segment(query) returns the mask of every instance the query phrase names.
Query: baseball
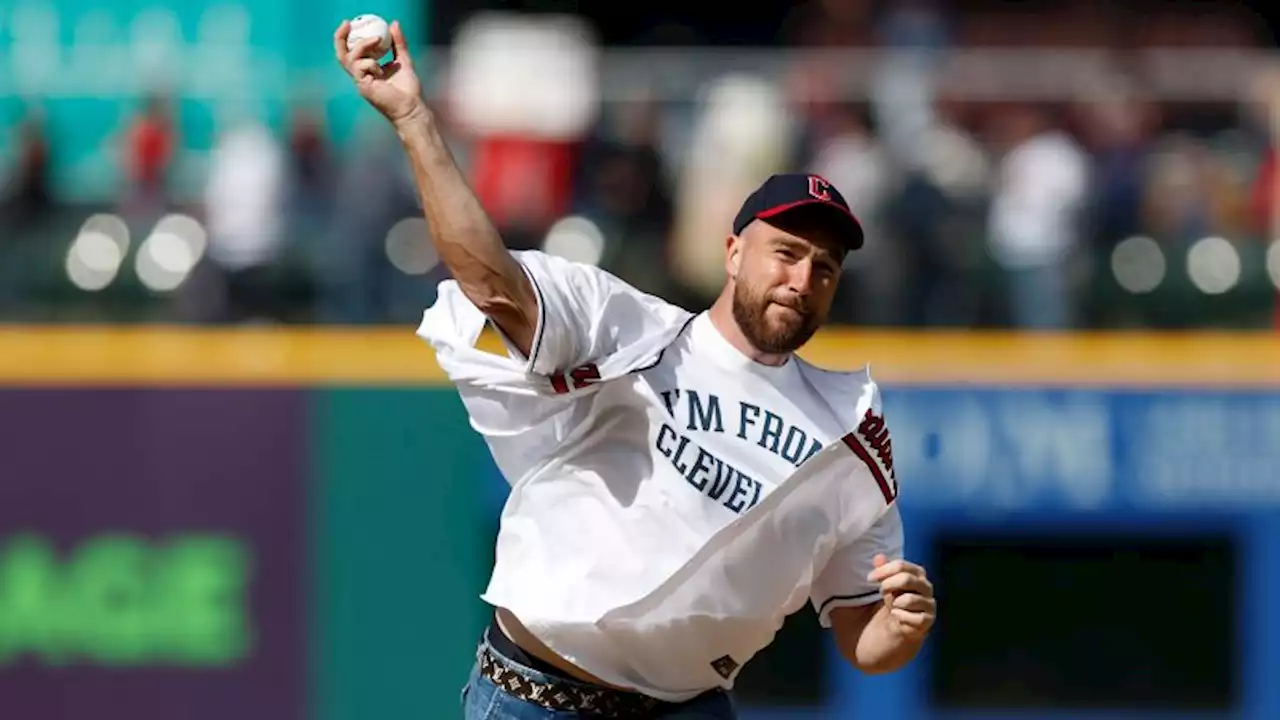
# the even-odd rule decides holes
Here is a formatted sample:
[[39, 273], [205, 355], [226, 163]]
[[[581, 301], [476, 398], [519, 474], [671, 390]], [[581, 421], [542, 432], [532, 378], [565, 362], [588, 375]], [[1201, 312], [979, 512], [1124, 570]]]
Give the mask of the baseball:
[[390, 51], [392, 46], [392, 41], [388, 22], [379, 16], [374, 14], [363, 14], [357, 16], [350, 21], [351, 27], [350, 33], [347, 39], [347, 47], [349, 51], [366, 38], [373, 37], [379, 38], [379, 43], [376, 47], [375, 57], [380, 57]]

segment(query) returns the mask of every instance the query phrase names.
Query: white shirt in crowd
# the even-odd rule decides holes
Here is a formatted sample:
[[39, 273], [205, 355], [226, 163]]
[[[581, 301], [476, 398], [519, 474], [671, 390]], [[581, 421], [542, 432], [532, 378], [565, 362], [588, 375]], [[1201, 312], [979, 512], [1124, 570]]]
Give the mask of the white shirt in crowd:
[[1012, 149], [999, 167], [1000, 182], [990, 208], [990, 243], [993, 256], [1006, 268], [1045, 267], [1061, 262], [1076, 244], [1080, 231], [1077, 214], [1086, 197], [1089, 180], [1088, 158], [1075, 142], [1064, 133], [1053, 131], [1035, 136]]
[[211, 154], [209, 178], [205, 193], [209, 230], [209, 254], [222, 268], [240, 270], [268, 263], [276, 257], [284, 239], [280, 212], [286, 176], [286, 162], [283, 150], [268, 128], [255, 121], [245, 121], [223, 133]]
[[903, 543], [891, 449], [877, 387], [865, 371], [830, 373], [796, 358], [777, 368], [755, 363], [726, 342], [705, 314], [693, 315], [636, 290], [602, 270], [535, 252], [516, 253], [537, 288], [540, 318], [530, 357], [493, 355], [473, 348], [486, 322], [451, 280], [442, 284], [439, 301], [426, 312], [418, 334], [432, 344], [511, 487], [497, 542], [496, 565], [484, 600], [512, 611], [533, 634], [560, 655], [605, 681], [676, 702], [717, 686], [729, 688], [743, 664], [770, 643], [785, 617], [810, 601], [827, 627], [831, 608], [877, 602], [879, 588], [866, 580], [876, 553], [900, 558]]

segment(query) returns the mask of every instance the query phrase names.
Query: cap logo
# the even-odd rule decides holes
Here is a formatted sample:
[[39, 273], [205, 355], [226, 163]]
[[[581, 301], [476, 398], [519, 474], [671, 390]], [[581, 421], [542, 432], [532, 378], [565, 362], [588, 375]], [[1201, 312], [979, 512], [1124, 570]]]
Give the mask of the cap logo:
[[819, 200], [825, 202], [831, 202], [832, 198], [830, 193], [831, 185], [824, 179], [815, 175], [811, 175], [808, 179], [808, 190], [810, 195]]

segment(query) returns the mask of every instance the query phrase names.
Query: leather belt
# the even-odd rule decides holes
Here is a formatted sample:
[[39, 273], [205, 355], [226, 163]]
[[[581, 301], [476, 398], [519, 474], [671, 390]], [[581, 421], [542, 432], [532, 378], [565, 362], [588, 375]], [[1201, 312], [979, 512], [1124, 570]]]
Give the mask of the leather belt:
[[576, 713], [588, 718], [638, 720], [655, 717], [658, 713], [674, 708], [673, 704], [641, 694], [550, 677], [536, 680], [528, 677], [487, 646], [482, 646], [479, 655], [480, 674], [497, 685], [506, 694], [552, 711]]

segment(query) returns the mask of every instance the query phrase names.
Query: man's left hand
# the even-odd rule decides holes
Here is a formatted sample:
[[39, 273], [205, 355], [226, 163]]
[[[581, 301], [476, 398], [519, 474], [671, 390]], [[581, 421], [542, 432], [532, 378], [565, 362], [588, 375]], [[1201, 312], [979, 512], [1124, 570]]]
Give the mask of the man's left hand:
[[884, 604], [887, 609], [888, 628], [905, 639], [919, 641], [927, 635], [935, 621], [937, 608], [932, 586], [923, 567], [901, 559], [889, 561], [882, 553], [873, 558], [874, 569], [868, 576], [869, 581], [879, 583]]

